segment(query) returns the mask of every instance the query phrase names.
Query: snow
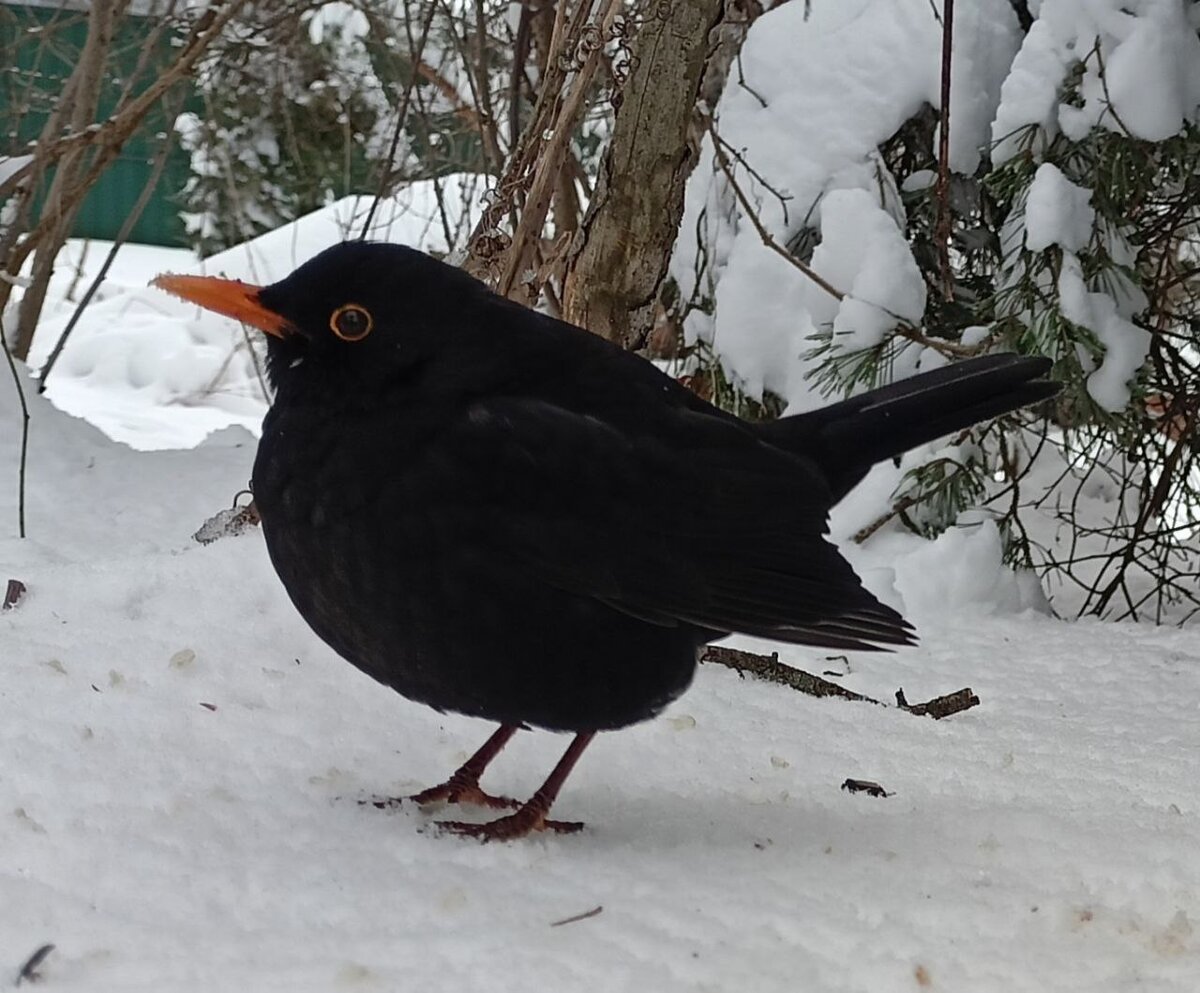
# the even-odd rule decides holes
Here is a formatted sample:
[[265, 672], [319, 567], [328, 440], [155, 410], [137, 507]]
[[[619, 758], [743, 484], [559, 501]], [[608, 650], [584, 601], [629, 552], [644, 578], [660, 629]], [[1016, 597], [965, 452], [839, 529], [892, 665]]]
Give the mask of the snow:
[[838, 303], [832, 296], [809, 299], [813, 319], [819, 324], [826, 323], [832, 310], [832, 329], [839, 347], [850, 352], [878, 345], [900, 317], [919, 324], [925, 308], [925, 284], [900, 229], [889, 215], [880, 209], [864, 189], [832, 190], [822, 201], [821, 220], [822, 240], [813, 253], [813, 267], [836, 285], [846, 288], [847, 297]]
[[[63, 410], [83, 416], [113, 438], [140, 449], [192, 447], [212, 432], [234, 424], [256, 434], [268, 402], [250, 336], [235, 324], [148, 287], [149, 280], [162, 271], [218, 274], [259, 284], [274, 282], [333, 242], [359, 237], [373, 198], [347, 197], [282, 227], [202, 261], [187, 252], [123, 245], [103, 287], [76, 327], [47, 383], [47, 396]], [[412, 184], [381, 204], [368, 233], [375, 240], [396, 240], [444, 255], [462, 230], [469, 231], [479, 210], [471, 176], [450, 175], [439, 180]], [[90, 283], [110, 247], [106, 242], [69, 242], [57, 264], [52, 300], [38, 327], [30, 357], [33, 368], [41, 368], [75, 311], [74, 301]]]
[[[992, 161], [1002, 163], [1020, 151], [1024, 129], [1033, 124], [1038, 130], [1037, 150], [1060, 132], [1073, 140], [1081, 140], [1095, 126], [1156, 142], [1178, 133], [1186, 122], [1200, 120], [1200, 38], [1189, 21], [1188, 5], [1172, 0], [1046, 0], [1004, 82], [992, 134], [997, 144]], [[1065, 99], [1062, 91], [1069, 72], [1082, 61], [1082, 75], [1078, 84], [1079, 102]]]
[[[752, 396], [766, 389], [781, 395], [795, 411], [823, 402], [805, 376], [812, 367], [810, 338], [819, 331], [834, 331], [848, 342], [874, 342], [895, 319], [886, 314], [911, 315], [923, 290], [897, 224], [904, 218], [895, 183], [876, 149], [926, 103], [936, 107], [940, 101], [941, 30], [938, 5], [925, 0], [818, 0], [778, 6], [758, 19], [747, 35], [738, 73], [732, 76], [717, 112], [719, 134], [762, 178], [761, 182], [739, 168], [739, 183], [756, 202], [760, 217], [777, 241], [784, 245], [806, 228], [818, 228], [823, 238], [855, 249], [819, 252], [812, 266], [849, 297], [841, 307], [802, 273], [782, 266], [732, 200], [725, 181], [711, 166], [712, 146], [707, 142], [687, 192], [684, 217], [671, 269], [685, 296], [711, 295], [713, 314], [693, 313], [685, 326], [690, 338], [710, 341], [729, 374]], [[1020, 29], [1008, 0], [988, 0], [956, 8], [950, 152], [953, 168], [970, 173], [978, 164], [1009, 65], [1020, 43]], [[897, 375], [913, 371], [921, 359], [920, 349], [909, 349], [897, 362]], [[696, 279], [703, 258], [711, 271]], [[857, 194], [857, 200], [838, 199], [841, 191]]]
[[1089, 395], [1102, 407], [1111, 411], [1121, 411], [1129, 401], [1129, 384], [1145, 362], [1150, 346], [1150, 333], [1134, 324], [1121, 314], [1113, 297], [1106, 293], [1087, 290], [1079, 260], [1073, 255], [1065, 253], [1058, 283], [1060, 308], [1065, 318], [1092, 331], [1106, 350], [1100, 366], [1088, 376], [1087, 385]]
[[[774, 391], [796, 412], [825, 402], [810, 378], [815, 340], [831, 336], [836, 347], [847, 351], [877, 344], [900, 318], [919, 316], [925, 293], [903, 236], [903, 205], [877, 147], [925, 104], [938, 107], [941, 34], [937, 5], [926, 0], [821, 0], [779, 6], [760, 17], [748, 33], [740, 64], [715, 113], [722, 140], [753, 170], [737, 166], [738, 182], [775, 240], [782, 245], [817, 242], [811, 267], [846, 296], [841, 303], [802, 273], [779, 260], [748, 221], [717, 167], [707, 139], [687, 192], [684, 219], [671, 268], [685, 298], [701, 304], [686, 317], [686, 336], [710, 343], [732, 380], [751, 397]], [[1177, 0], [1047, 0], [1030, 8], [1038, 19], [1023, 36], [1008, 0], [958, 6], [952, 67], [951, 168], [970, 174], [990, 137], [996, 165], [1029, 146], [1037, 161], [1057, 134], [1078, 140], [1097, 126], [1149, 140], [1161, 140], [1200, 120], [1200, 13]], [[1070, 267], [1059, 282], [1071, 295], [1068, 318], [1092, 330], [1107, 351], [1088, 383], [1093, 397], [1108, 410], [1120, 409], [1146, 352], [1146, 335], [1131, 322], [1146, 299], [1117, 272], [1106, 286], [1076, 287]], [[1070, 181], [1051, 163], [1040, 164], [1024, 213], [1014, 214], [1004, 243], [1040, 252], [1053, 244], [1072, 254], [1094, 243], [1120, 255], [1126, 231], [1098, 230], [1089, 190]], [[923, 349], [905, 346], [893, 359], [892, 376], [908, 375], [931, 361]], [[928, 184], [933, 176], [922, 173], [906, 181], [909, 191]]]
[[33, 161], [33, 155], [24, 155], [22, 156], [0, 156], [0, 186], [23, 169]]
[[1047, 162], [1040, 165], [1029, 188], [1026, 205], [1025, 232], [1025, 244], [1029, 250], [1038, 252], [1056, 244], [1070, 252], [1077, 252], [1086, 246], [1091, 237], [1095, 218], [1095, 210], [1090, 206], [1091, 191], [1069, 181], [1057, 166]]
[[[126, 245], [48, 380], [48, 399], [32, 394], [27, 540], [16, 539], [17, 431], [0, 432], [0, 581], [22, 579], [29, 591], [0, 621], [5, 677], [0, 693], [0, 904], [19, 911], [0, 915], [0, 982], [46, 941], [57, 947], [40, 968], [45, 990], [253, 991], [363, 989], [877, 991], [940, 989], [990, 993], [1194, 993], [1200, 968], [1200, 635], [1191, 630], [1055, 620], [1078, 607], [1078, 591], [1050, 590], [1001, 565], [1001, 536], [987, 512], [970, 510], [933, 542], [888, 524], [857, 545], [913, 465], [963, 454], [936, 443], [875, 468], [834, 512], [830, 532], [872, 590], [918, 625], [922, 645], [892, 654], [837, 655], [739, 638], [732, 645], [769, 653], [886, 702], [901, 685], [912, 702], [972, 686], [983, 705], [939, 723], [871, 705], [816, 699], [704, 665], [692, 690], [657, 720], [597, 740], [568, 782], [556, 813], [589, 822], [583, 834], [485, 846], [437, 833], [430, 813], [369, 803], [440, 782], [491, 733], [485, 724], [410, 704], [340, 660], [305, 628], [273, 574], [257, 529], [201, 547], [189, 536], [246, 486], [266, 399], [243, 331], [144, 285], [160, 271], [209, 272], [267, 284], [334, 241], [358, 235], [370, 198], [350, 198], [212, 259]], [[903, 204], [875, 148], [925, 102], [937, 106], [941, 29], [930, 0], [814, 0], [777, 7], [756, 22], [719, 112], [719, 133], [763, 178], [737, 173], [779, 243], [819, 233], [811, 265], [847, 295], [840, 302], [764, 246], [705, 151], [691, 184], [673, 272], [685, 293], [711, 297], [712, 313], [689, 317], [688, 335], [709, 341], [744, 389], [777, 391], [795, 411], [822, 403], [807, 377], [816, 333], [847, 349], [876, 345], [897, 319], [919, 320], [926, 292], [902, 234]], [[1176, 133], [1200, 102], [1197, 11], [1170, 0], [1034, 0], [1035, 28], [1023, 38], [1008, 0], [983, 0], [957, 7], [950, 164], [971, 173], [990, 134], [1001, 141], [998, 160], [1016, 153], [1018, 131], [1036, 125], [1035, 153], [1057, 134], [1123, 126], [1139, 137]], [[1045, 163], [1005, 232], [1006, 246], [1062, 250], [1056, 288], [1064, 317], [1090, 330], [1105, 349], [1087, 389], [1108, 410], [1123, 407], [1149, 340], [1130, 320], [1146, 302], [1130, 285], [1086, 286], [1078, 254], [1096, 239], [1120, 263], [1134, 252], [1122, 231], [1096, 228], [1088, 192]], [[470, 178], [414, 185], [383, 207], [370, 235], [447, 253], [479, 215]], [[33, 349], [33, 368], [43, 364], [109, 246], [72, 242], [65, 251]], [[529, 796], [566, 746], [563, 737], [521, 733], [484, 782], [495, 791]], [[353, 50], [362, 25], [352, 4], [330, 3], [307, 22], [311, 39]], [[1052, 553], [1066, 542], [1050, 496], [1026, 525]], [[1085, 519], [1122, 512], [1101, 479], [1077, 497]], [[1105, 59], [1086, 61], [1077, 107], [1060, 99], [1067, 68], [1095, 48]], [[893, 362], [895, 377], [944, 360], [914, 346]], [[876, 780], [895, 794], [883, 800], [841, 792], [846, 777]], [[1064, 465], [1043, 455], [1027, 488], [1054, 481]], [[17, 424], [16, 395], [0, 381], [0, 423]]]
[[[46, 991], [325, 991], [333, 989], [639, 990], [872, 991], [955, 989], [984, 993], [1193, 992], [1200, 963], [1200, 705], [1200, 641], [1194, 631], [1083, 622], [1068, 625], [996, 597], [976, 545], [995, 538], [975, 521], [922, 548], [923, 560], [891, 588], [921, 627], [921, 648], [845, 658], [741, 639], [812, 671], [837, 670], [843, 685], [888, 701], [899, 685], [913, 702], [971, 685], [983, 705], [940, 722], [865, 704], [816, 699], [704, 665], [692, 690], [657, 720], [597, 739], [566, 786], [558, 812], [590, 823], [583, 834], [487, 846], [435, 832], [428, 814], [359, 802], [413, 791], [441, 779], [490, 733], [484, 724], [409, 704], [339, 660], [305, 629], [273, 575], [258, 531], [199, 547], [188, 535], [246, 483], [254, 447], [242, 431], [223, 431], [194, 451], [132, 451], [33, 396], [28, 541], [15, 539], [15, 432], [0, 434], [0, 579], [21, 578], [29, 593], [0, 619], [6, 676], [0, 694], [0, 896], [0, 968], [12, 976], [35, 947], [57, 945], [40, 969]], [[484, 782], [494, 789], [527, 795], [554, 762], [566, 739], [536, 732], [519, 735]], [[882, 800], [840, 791], [846, 777], [877, 780], [895, 795]], [[17, 402], [8, 382], [0, 390], [0, 420], [14, 424]], [[596, 916], [555, 927], [553, 923], [601, 907]]]
[[313, 12], [308, 20], [308, 29], [311, 42], [315, 45], [320, 45], [328, 36], [335, 35], [342, 44], [354, 41], [359, 41], [369, 35], [370, 25], [366, 14], [349, 3], [339, 2], [324, 3]]

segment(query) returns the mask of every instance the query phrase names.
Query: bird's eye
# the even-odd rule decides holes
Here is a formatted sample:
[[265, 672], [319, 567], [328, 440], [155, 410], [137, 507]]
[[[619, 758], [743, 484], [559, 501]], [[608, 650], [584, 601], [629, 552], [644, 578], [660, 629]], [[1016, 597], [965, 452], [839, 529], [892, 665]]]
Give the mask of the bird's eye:
[[373, 327], [373, 320], [369, 311], [359, 305], [351, 303], [339, 307], [332, 315], [330, 319], [330, 327], [336, 336], [346, 341], [353, 342], [361, 340], [369, 334]]

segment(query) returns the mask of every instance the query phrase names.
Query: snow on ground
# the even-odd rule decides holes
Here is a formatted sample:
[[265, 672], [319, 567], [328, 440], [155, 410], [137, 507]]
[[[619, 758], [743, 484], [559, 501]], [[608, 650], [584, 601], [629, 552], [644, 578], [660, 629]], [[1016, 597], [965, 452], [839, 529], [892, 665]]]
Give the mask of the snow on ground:
[[[846, 658], [784, 646], [783, 658], [886, 701], [900, 685], [914, 702], [971, 685], [983, 705], [938, 723], [889, 708], [811, 698], [706, 665], [691, 692], [655, 721], [598, 739], [566, 786], [558, 813], [589, 822], [584, 834], [486, 846], [437, 833], [428, 814], [361, 803], [439, 782], [490, 733], [488, 725], [410, 704], [341, 662], [308, 631], [284, 597], [257, 532], [199, 547], [188, 535], [247, 481], [254, 447], [242, 431], [220, 432], [195, 451], [133, 452], [34, 397], [28, 540], [15, 539], [16, 432], [0, 433], [0, 579], [21, 578], [29, 590], [16, 609], [0, 613], [0, 983], [44, 942], [57, 945], [40, 970], [44, 991], [324, 991], [340, 989], [772, 991], [1194, 992], [1200, 964], [1200, 642], [1196, 631], [1052, 621], [996, 594], [985, 529], [958, 529], [937, 544], [922, 543], [921, 566], [871, 576], [921, 624], [922, 646], [894, 654]], [[485, 782], [497, 790], [528, 795], [550, 768], [567, 739], [536, 732], [518, 736]], [[845, 777], [876, 780], [895, 794], [883, 800], [841, 792]], [[15, 424], [16, 400], [9, 383], [0, 384], [0, 423]], [[599, 914], [557, 927], [553, 923], [601, 907]]]
[[[187, 252], [123, 245], [103, 286], [73, 332], [56, 367], [47, 378], [47, 395], [62, 409], [88, 419], [113, 438], [140, 449], [192, 447], [211, 432], [235, 424], [257, 433], [267, 402], [249, 338], [239, 326], [147, 286], [150, 279], [164, 271], [212, 273], [263, 285], [277, 280], [333, 242], [359, 237], [373, 198], [347, 197], [285, 226], [200, 262]], [[470, 176], [450, 176], [410, 185], [381, 205], [368, 233], [372, 239], [398, 241], [443, 254], [472, 223], [479, 207]], [[109, 243], [73, 241], [63, 250], [49, 294], [55, 302], [42, 314], [30, 358], [33, 369], [41, 369], [108, 251]]]
[[[913, 702], [971, 685], [983, 705], [938, 723], [884, 707], [820, 700], [704, 666], [692, 691], [656, 721], [598, 739], [566, 786], [557, 813], [589, 822], [586, 833], [488, 846], [437, 834], [429, 814], [362, 803], [440, 782], [491, 732], [484, 724], [407, 703], [344, 663], [304, 628], [271, 570], [258, 532], [200, 547], [189, 535], [246, 484], [265, 400], [241, 329], [145, 286], [161, 270], [208, 272], [267, 283], [361, 226], [365, 203], [350, 199], [208, 261], [126, 245], [48, 382], [50, 403], [33, 396], [28, 540], [15, 538], [16, 431], [0, 432], [0, 576], [29, 586], [17, 608], [0, 616], [0, 984], [46, 941], [58, 946], [41, 968], [45, 990], [257, 991], [359, 989], [742, 991], [1195, 992], [1200, 962], [1200, 636], [1193, 630], [1053, 621], [1033, 580], [1001, 569], [996, 527], [976, 513], [933, 542], [885, 527], [860, 548], [846, 539], [873, 518], [909, 463], [879, 466], [836, 512], [832, 529], [872, 589], [919, 624], [922, 646], [894, 654], [841, 656], [735, 638], [885, 701], [901, 686]], [[779, 7], [754, 27], [744, 53], [746, 85], [732, 85], [721, 111], [722, 136], [790, 199], [787, 216], [760, 186], [765, 220], [782, 240], [811, 225], [823, 235], [812, 264], [852, 294], [835, 302], [770, 254], [712, 179], [693, 181], [675, 272], [685, 283], [701, 210], [714, 263], [716, 323], [700, 328], [747, 387], [774, 387], [799, 408], [818, 402], [803, 377], [812, 330], [825, 325], [858, 347], [879, 337], [885, 312], [919, 315], [923, 290], [896, 223], [901, 208], [873, 149], [924, 101], [936, 103], [939, 29], [928, 1], [822, 0]], [[959, 7], [952, 159], [969, 172], [989, 132], [1020, 34], [1007, 0]], [[443, 252], [476, 210], [476, 196], [451, 176], [442, 190], [416, 185], [380, 216], [371, 235]], [[1005, 89], [1003, 121], [1065, 126], [1039, 88], [1059, 70], [1069, 30], [1028, 35]], [[56, 277], [31, 362], [40, 368], [108, 246], [72, 244]], [[1135, 20], [1097, 0], [1110, 56], [1173, 45], [1169, 0], [1137, 0]], [[529, 795], [566, 745], [564, 737], [520, 734], [485, 782], [499, 792]], [[1027, 235], [1076, 247], [1087, 200], [1081, 189], [1069, 211], [1033, 210]], [[1078, 284], [1079, 321], [1101, 333], [1129, 314]], [[877, 780], [895, 795], [880, 799], [841, 792], [846, 777]], [[1173, 107], [1145, 105], [1135, 120], [1148, 131], [1175, 121]], [[1162, 70], [1121, 91], [1193, 85]], [[16, 424], [15, 396], [0, 381], [0, 424]], [[1108, 394], [1120, 392], [1132, 351], [1110, 370]]]

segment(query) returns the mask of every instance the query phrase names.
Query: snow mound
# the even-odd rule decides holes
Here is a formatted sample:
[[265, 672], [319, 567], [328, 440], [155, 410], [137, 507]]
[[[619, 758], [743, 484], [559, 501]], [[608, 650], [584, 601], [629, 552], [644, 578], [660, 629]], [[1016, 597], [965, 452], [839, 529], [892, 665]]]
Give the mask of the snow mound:
[[[256, 434], [268, 403], [254, 333], [148, 286], [149, 279], [163, 271], [221, 275], [260, 284], [276, 281], [331, 244], [359, 236], [374, 198], [355, 195], [336, 202], [283, 227], [201, 261], [183, 251], [124, 245], [104, 286], [80, 319], [47, 383], [47, 395], [61, 409], [89, 420], [112, 438], [143, 450], [192, 447], [213, 431], [236, 424]], [[380, 205], [367, 234], [370, 239], [401, 242], [438, 254], [449, 250], [447, 235], [471, 227], [476, 213], [472, 176], [449, 176], [439, 180], [413, 184]], [[85, 288], [107, 252], [107, 244], [71, 242], [65, 249], [51, 293], [55, 295], [38, 328], [30, 358], [33, 368], [41, 368], [76, 309], [70, 300]]]

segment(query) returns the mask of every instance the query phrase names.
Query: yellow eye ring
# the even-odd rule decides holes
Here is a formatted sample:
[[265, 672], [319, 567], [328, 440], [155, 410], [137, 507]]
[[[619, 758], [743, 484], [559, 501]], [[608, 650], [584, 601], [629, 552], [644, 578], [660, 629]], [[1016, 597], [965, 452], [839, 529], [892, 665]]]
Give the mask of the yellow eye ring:
[[334, 311], [330, 319], [330, 328], [336, 336], [345, 341], [356, 342], [366, 337], [373, 330], [373, 319], [369, 311], [357, 304], [352, 303], [341, 306]]

